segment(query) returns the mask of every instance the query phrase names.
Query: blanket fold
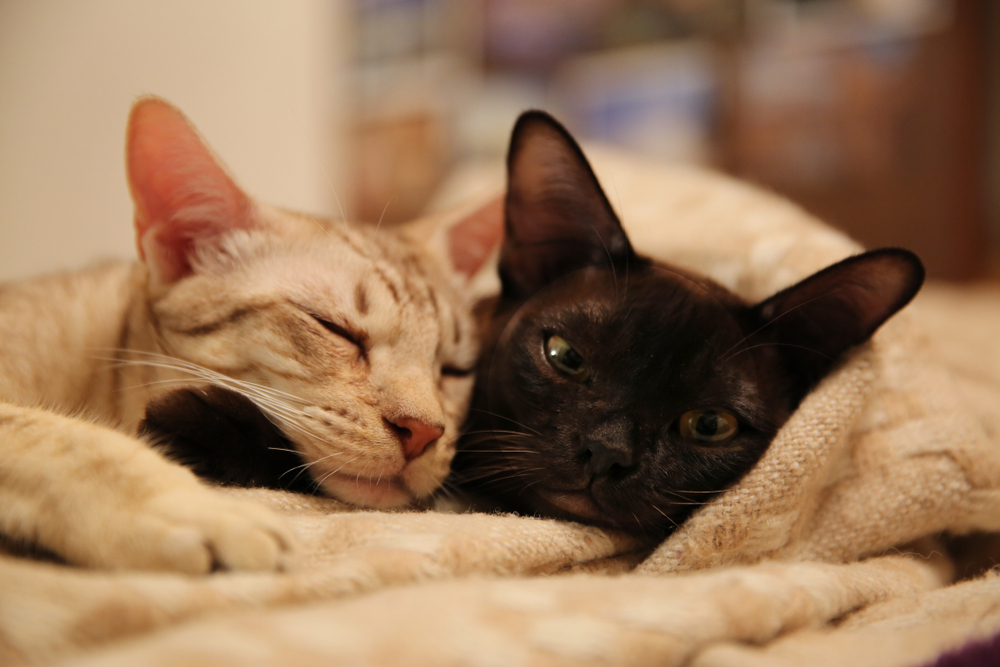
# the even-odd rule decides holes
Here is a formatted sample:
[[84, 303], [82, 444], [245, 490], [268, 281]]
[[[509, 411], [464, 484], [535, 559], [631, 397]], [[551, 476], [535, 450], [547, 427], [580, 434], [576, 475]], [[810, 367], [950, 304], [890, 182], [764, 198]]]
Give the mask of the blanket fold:
[[[701, 573], [684, 577], [596, 577], [575, 575], [545, 579], [467, 580], [439, 582], [389, 590], [335, 604], [325, 604], [267, 614], [252, 613], [212, 620], [159, 635], [155, 640], [122, 648], [78, 665], [185, 665], [192, 656], [210, 657], [215, 665], [271, 664], [270, 656], [294, 655], [300, 664], [445, 665], [455, 664], [524, 665], [604, 664], [680, 666], [706, 647], [723, 640], [757, 645], [802, 628], [816, 628], [851, 611], [896, 596], [913, 597], [942, 583], [933, 565], [912, 559], [887, 557], [845, 566], [815, 563], [782, 566], [771, 564]], [[239, 654], [216, 647], [243, 644]], [[263, 639], [256, 639], [246, 628], [258, 628]]]

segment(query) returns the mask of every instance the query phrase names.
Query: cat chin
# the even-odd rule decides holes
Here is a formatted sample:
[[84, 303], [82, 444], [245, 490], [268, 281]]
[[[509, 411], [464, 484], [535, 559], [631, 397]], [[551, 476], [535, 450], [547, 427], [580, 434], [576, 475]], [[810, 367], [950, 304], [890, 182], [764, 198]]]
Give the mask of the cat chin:
[[538, 489], [535, 493], [541, 500], [569, 518], [586, 520], [592, 522], [606, 520], [606, 513], [599, 508], [591, 497], [589, 493], [581, 491], [574, 492], [558, 491], [546, 489]]
[[402, 469], [391, 475], [387, 474], [379, 478], [359, 476], [348, 473], [319, 474], [320, 486], [326, 494], [344, 502], [372, 509], [392, 509], [426, 502], [441, 485], [447, 473], [453, 452], [443, 451], [435, 442], [419, 457], [407, 463]]
[[602, 509], [587, 491], [563, 491], [548, 489], [532, 489], [528, 500], [532, 511], [542, 516], [552, 517], [594, 525], [607, 529], [623, 531], [635, 535], [644, 535], [655, 539], [662, 538], [665, 534], [661, 528], [654, 525], [640, 523], [638, 518], [634, 516], [636, 524], [626, 519], [614, 519], [608, 509]]
[[390, 478], [372, 479], [350, 475], [333, 474], [328, 476], [323, 480], [321, 485], [324, 491], [334, 498], [355, 505], [376, 509], [392, 509], [406, 506], [412, 503], [414, 498], [399, 478]]

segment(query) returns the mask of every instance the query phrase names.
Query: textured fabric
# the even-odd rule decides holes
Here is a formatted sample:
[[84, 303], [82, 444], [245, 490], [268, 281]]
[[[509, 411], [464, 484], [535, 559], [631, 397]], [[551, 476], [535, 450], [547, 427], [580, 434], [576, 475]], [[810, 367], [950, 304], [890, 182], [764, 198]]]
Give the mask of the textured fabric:
[[973, 641], [991, 637], [1000, 630], [1000, 579], [995, 574], [983, 579], [916, 594], [900, 591], [850, 618], [835, 630], [825, 628], [793, 633], [768, 644], [756, 646], [734, 642], [722, 642], [703, 651], [690, 664], [694, 667], [796, 667], [807, 665], [818, 667], [908, 665], [927, 663], [935, 656]]
[[477, 578], [392, 589], [339, 603], [265, 614], [253, 613], [212, 621], [160, 635], [151, 641], [114, 651], [80, 664], [123, 665], [187, 665], [192, 655], [209, 656], [215, 665], [268, 664], [279, 656], [294, 656], [298, 664], [366, 664], [392, 666], [427, 665], [494, 665], [502, 667], [585, 664], [682, 666], [699, 652], [723, 640], [761, 644], [781, 634], [816, 627], [855, 608], [896, 596], [913, 596], [938, 583], [928, 567], [899, 558], [890, 558], [842, 567], [814, 563], [789, 566], [764, 565], [674, 578], [568, 576], [544, 579], [485, 580]]
[[[946, 290], [931, 291], [856, 350], [806, 398], [756, 467], [740, 483], [707, 505], [650, 554], [624, 536], [564, 522], [499, 515], [353, 511], [334, 502], [263, 491], [236, 491], [283, 511], [303, 544], [296, 570], [282, 575], [217, 574], [207, 577], [83, 571], [16, 558], [0, 558], [0, 663], [60, 659], [68, 664], [635, 665], [913, 665], [1000, 628], [1000, 581], [995, 575], [953, 585], [953, 565], [930, 540], [941, 532], [1000, 531], [1000, 321], [1000, 294], [983, 293], [965, 303]], [[602, 154], [595, 160], [597, 170], [636, 247], [646, 254], [701, 271], [750, 298], [761, 298], [857, 250], [857, 246], [786, 202], [740, 183], [697, 170], [642, 163]]]

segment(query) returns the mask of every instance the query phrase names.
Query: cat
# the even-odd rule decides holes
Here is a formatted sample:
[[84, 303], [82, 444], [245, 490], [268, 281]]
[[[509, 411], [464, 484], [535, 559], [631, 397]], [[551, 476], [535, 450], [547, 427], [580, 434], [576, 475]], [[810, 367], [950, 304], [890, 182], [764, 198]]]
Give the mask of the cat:
[[446, 477], [454, 450], [453, 442], [471, 393], [477, 339], [466, 287], [483, 264], [491, 243], [472, 217], [441, 227], [434, 221], [396, 232], [328, 223], [258, 203], [243, 191], [183, 114], [163, 99], [145, 96], [134, 103], [128, 122], [126, 156], [140, 262], [111, 262], [88, 270], [45, 277], [0, 287], [0, 533], [9, 544], [28, 544], [73, 565], [204, 573], [214, 568], [269, 570], [285, 568], [295, 550], [295, 538], [277, 517], [263, 507], [218, 493], [135, 437], [146, 407], [168, 389], [181, 387], [192, 396], [212, 396], [212, 386], [226, 388], [256, 405], [282, 433], [291, 458], [283, 460], [310, 487], [349, 504], [392, 509], [430, 496]]
[[523, 114], [515, 125], [508, 153], [505, 234], [500, 257], [501, 294], [485, 330], [471, 409], [448, 482], [501, 509], [590, 523], [656, 539], [663, 538], [714, 495], [732, 485], [758, 461], [777, 432], [806, 394], [852, 346], [862, 343], [918, 292], [925, 274], [917, 256], [903, 249], [875, 250], [843, 260], [754, 305], [705, 277], [640, 256], [633, 248], [578, 144], [558, 122], [542, 111]]

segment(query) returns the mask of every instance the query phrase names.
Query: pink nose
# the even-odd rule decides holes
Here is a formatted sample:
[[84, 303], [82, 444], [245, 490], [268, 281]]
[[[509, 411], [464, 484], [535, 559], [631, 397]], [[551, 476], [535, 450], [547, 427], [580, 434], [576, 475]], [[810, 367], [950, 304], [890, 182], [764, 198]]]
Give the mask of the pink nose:
[[407, 460], [411, 460], [421, 455], [428, 445], [442, 436], [445, 428], [437, 424], [427, 424], [419, 420], [407, 417], [402, 417], [391, 423], [402, 444], [404, 456]]

